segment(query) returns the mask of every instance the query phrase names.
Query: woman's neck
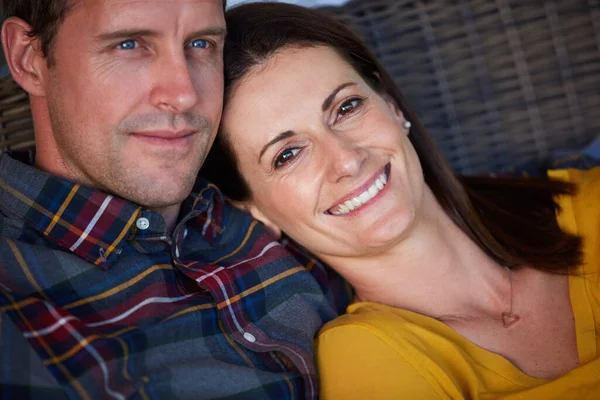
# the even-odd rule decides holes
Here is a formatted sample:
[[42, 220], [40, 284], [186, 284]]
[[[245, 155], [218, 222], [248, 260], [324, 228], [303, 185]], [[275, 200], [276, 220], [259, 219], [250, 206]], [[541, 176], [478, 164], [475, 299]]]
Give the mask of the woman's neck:
[[506, 269], [499, 265], [479, 248], [464, 232], [457, 227], [441, 208], [430, 191], [426, 192], [422, 216], [413, 223], [410, 229], [401, 240], [382, 253], [366, 257], [342, 258], [322, 256], [324, 260], [344, 276], [355, 289], [360, 300], [375, 302], [406, 309], [436, 318], [451, 315], [497, 316], [502, 313], [510, 301], [510, 283]]

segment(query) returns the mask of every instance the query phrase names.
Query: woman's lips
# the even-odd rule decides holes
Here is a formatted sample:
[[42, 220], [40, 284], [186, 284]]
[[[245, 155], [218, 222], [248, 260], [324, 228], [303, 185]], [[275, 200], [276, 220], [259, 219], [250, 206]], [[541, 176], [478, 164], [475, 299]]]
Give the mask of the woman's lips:
[[349, 197], [327, 210], [327, 213], [337, 216], [347, 214], [360, 208], [367, 204], [381, 192], [387, 184], [390, 171], [390, 163], [383, 168], [383, 169], [370, 183], [368, 187], [361, 191], [355, 196]]

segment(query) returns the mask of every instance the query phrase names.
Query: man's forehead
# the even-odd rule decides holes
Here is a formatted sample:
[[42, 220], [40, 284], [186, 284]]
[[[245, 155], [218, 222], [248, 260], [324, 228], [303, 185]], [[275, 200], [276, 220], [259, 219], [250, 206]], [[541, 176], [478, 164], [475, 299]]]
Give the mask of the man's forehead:
[[200, 26], [216, 28], [224, 26], [223, 0], [76, 0], [71, 11], [71, 15], [79, 13], [85, 14], [85, 24], [93, 30], [105, 30], [131, 28], [150, 28], [142, 25], [151, 24], [153, 29], [159, 30], [161, 26], [178, 26], [181, 30], [187, 27], [194, 28]]
[[94, 4], [100, 4], [104, 6], [124, 5], [131, 4], [145, 4], [162, 3], [166, 4], [185, 3], [194, 3], [198, 4], [205, 3], [213, 3], [218, 4], [223, 6], [224, 10], [226, 6], [226, 0], [70, 0], [73, 5], [85, 3]]
[[224, 11], [226, 7], [226, 0], [71, 0], [73, 5], [77, 6], [81, 5], [88, 6], [97, 6], [101, 8], [124, 8], [128, 7], [144, 9], [145, 7], [186, 5], [187, 4], [202, 8], [202, 6], [211, 6], [219, 5]]

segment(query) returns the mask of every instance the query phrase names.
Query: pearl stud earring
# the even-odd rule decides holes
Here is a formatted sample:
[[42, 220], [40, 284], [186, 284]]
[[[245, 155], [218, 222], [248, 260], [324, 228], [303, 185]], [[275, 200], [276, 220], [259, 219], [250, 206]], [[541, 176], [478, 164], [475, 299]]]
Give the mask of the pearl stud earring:
[[409, 129], [412, 127], [412, 123], [409, 121], [405, 121], [403, 124], [404, 128]]

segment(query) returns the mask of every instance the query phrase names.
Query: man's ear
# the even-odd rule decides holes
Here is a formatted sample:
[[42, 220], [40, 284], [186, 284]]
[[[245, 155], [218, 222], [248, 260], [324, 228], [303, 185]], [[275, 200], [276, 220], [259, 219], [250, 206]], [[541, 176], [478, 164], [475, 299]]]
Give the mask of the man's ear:
[[47, 64], [46, 58], [43, 54], [39, 38], [29, 36], [28, 34], [32, 29], [30, 25], [19, 18], [14, 17], [10, 17], [3, 22], [1, 36], [5, 57], [13, 79], [26, 91], [30, 94], [36, 96], [45, 96], [45, 84], [44, 80], [46, 76]]
[[281, 229], [277, 226], [258, 209], [252, 202], [248, 201], [230, 201], [233, 205], [251, 214], [253, 218], [259, 221], [264, 224], [269, 231], [278, 239], [280, 239], [282, 235]]

